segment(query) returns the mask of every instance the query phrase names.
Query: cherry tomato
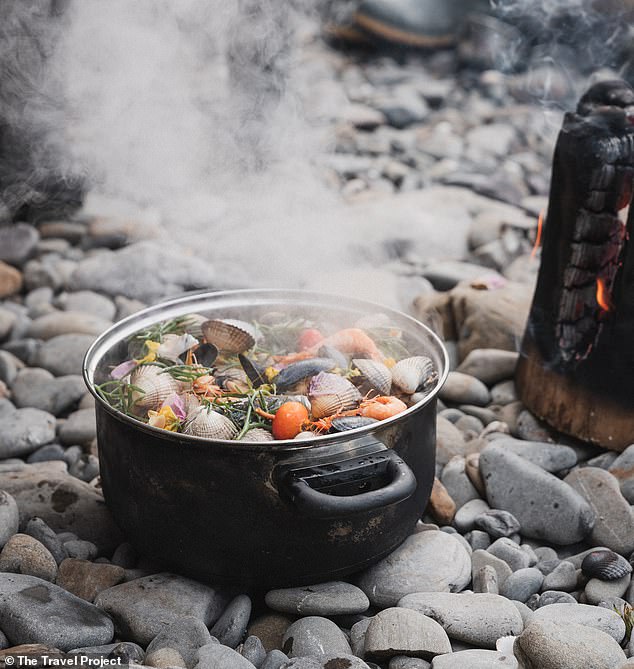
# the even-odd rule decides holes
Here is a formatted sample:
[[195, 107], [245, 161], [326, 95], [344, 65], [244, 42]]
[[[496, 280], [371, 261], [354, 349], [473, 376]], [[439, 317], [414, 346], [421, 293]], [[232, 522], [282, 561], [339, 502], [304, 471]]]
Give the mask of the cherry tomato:
[[301, 352], [307, 350], [320, 343], [324, 338], [319, 330], [313, 328], [309, 328], [303, 330], [300, 334], [298, 340], [298, 348]]
[[301, 431], [303, 422], [308, 418], [308, 410], [302, 403], [290, 401], [285, 403], [278, 409], [272, 422], [272, 433], [275, 439], [292, 439]]

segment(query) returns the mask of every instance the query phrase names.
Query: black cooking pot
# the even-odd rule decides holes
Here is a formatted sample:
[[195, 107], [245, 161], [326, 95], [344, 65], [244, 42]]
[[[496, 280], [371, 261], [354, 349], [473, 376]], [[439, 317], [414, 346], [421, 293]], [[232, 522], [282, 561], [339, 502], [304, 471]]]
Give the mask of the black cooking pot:
[[[267, 587], [314, 582], [339, 577], [363, 568], [392, 552], [411, 532], [427, 503], [434, 477], [436, 394], [448, 374], [447, 354], [438, 337], [425, 326], [406, 315], [362, 301], [300, 291], [248, 290], [198, 294], [176, 299], [142, 311], [116, 324], [95, 341], [84, 358], [84, 379], [95, 397], [101, 478], [105, 500], [119, 526], [137, 550], [161, 561], [165, 566], [208, 582], [233, 582]], [[196, 312], [214, 318], [258, 319], [270, 311], [302, 316], [348, 328], [360, 318], [380, 314], [403, 332], [411, 354], [426, 354], [433, 360], [440, 379], [429, 396], [397, 416], [366, 427], [304, 441], [291, 440], [270, 442], [214, 441], [156, 429], [116, 411], [99, 396], [94, 385], [106, 381], [109, 369], [127, 357], [127, 339], [138, 330], [159, 321]]]

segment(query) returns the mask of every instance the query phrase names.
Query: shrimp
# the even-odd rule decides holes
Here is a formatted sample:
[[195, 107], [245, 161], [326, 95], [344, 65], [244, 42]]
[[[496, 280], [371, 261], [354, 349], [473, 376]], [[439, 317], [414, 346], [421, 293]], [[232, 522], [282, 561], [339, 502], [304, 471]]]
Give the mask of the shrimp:
[[193, 392], [197, 395], [208, 398], [217, 397], [222, 394], [222, 389], [217, 385], [213, 376], [207, 374], [194, 379], [192, 386]]
[[286, 365], [303, 360], [309, 359], [317, 356], [319, 351], [322, 346], [330, 346], [344, 353], [370, 357], [372, 359], [379, 362], [383, 362], [384, 358], [375, 343], [368, 334], [361, 329], [357, 328], [346, 328], [338, 331], [315, 344], [311, 347], [298, 352], [283, 356], [273, 356], [274, 362]]
[[379, 420], [383, 420], [391, 417], [407, 409], [407, 405], [402, 401], [396, 397], [392, 396], [378, 396], [363, 401], [357, 410], [357, 415], [373, 418]]

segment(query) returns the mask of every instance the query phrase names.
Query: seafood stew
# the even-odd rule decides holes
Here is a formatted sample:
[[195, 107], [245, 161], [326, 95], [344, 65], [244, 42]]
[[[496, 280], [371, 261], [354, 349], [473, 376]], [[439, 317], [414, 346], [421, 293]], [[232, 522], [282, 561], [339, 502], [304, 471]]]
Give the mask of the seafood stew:
[[91, 374], [93, 391], [114, 410], [154, 428], [215, 441], [265, 442], [304, 440], [365, 428], [399, 415], [430, 397], [439, 382], [438, 369], [443, 367], [422, 341], [387, 313], [352, 312], [336, 308], [336, 297], [332, 307], [290, 304], [252, 306], [206, 314], [204, 308], [152, 320], [129, 332], [102, 358]]

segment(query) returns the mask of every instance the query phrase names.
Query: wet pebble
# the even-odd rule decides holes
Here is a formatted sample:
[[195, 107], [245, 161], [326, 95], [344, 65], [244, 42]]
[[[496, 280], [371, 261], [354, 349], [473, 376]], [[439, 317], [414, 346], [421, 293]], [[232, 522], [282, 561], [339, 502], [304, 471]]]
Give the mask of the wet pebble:
[[482, 382], [472, 376], [457, 371], [455, 372], [450, 372], [445, 383], [439, 393], [439, 397], [444, 401], [460, 404], [472, 404], [478, 406], [484, 406], [488, 404], [490, 400], [490, 395], [488, 390]]
[[485, 483], [488, 500], [492, 507], [506, 510], [512, 513], [520, 523], [522, 533], [526, 536], [544, 540], [557, 544], [571, 544], [581, 540], [590, 533], [595, 522], [595, 514], [587, 501], [569, 485], [548, 472], [499, 446], [494, 442], [483, 450], [480, 456], [480, 467]]
[[10, 539], [18, 532], [19, 524], [19, 513], [17, 504], [14, 498], [8, 493], [0, 489], [0, 548], [3, 548]]
[[325, 652], [351, 654], [351, 649], [347, 638], [336, 624], [324, 617], [309, 616], [300, 619], [290, 625], [283, 637], [283, 645], [282, 649], [290, 658], [311, 657], [318, 659], [323, 656]]
[[26, 462], [30, 464], [53, 461], [66, 461], [64, 448], [60, 445], [55, 443], [47, 444], [37, 449], [26, 458]]
[[369, 601], [364, 592], [355, 586], [346, 582], [336, 581], [308, 586], [301, 588], [293, 588], [273, 590], [267, 593], [265, 599], [267, 605], [274, 610], [295, 615], [301, 615], [328, 616], [345, 614], [362, 613], [368, 609]]
[[235, 649], [245, 636], [252, 608], [251, 599], [246, 595], [239, 595], [231, 601], [210, 630], [211, 635], [216, 638], [222, 644]]
[[448, 493], [454, 501], [459, 509], [472, 500], [476, 500], [480, 499], [480, 495], [468, 477], [465, 469], [466, 465], [465, 458], [460, 456], [454, 456], [444, 467], [440, 478]]
[[496, 594], [474, 593], [417, 593], [405, 597], [399, 601], [399, 607], [410, 608], [434, 619], [442, 626], [451, 638], [482, 648], [494, 649], [497, 639], [502, 636], [520, 634], [523, 629], [522, 619], [516, 608], [508, 599]]
[[99, 551], [96, 545], [89, 541], [77, 539], [71, 539], [73, 540], [63, 542], [64, 549], [68, 557], [80, 560], [91, 560], [97, 557]]
[[280, 650], [275, 649], [268, 652], [264, 660], [259, 669], [282, 669], [283, 665], [288, 661], [288, 657]]
[[456, 504], [448, 492], [446, 488], [436, 476], [434, 480], [431, 493], [428, 504], [429, 511], [440, 524], [450, 524], [455, 516], [456, 508]]
[[372, 618], [366, 633], [364, 651], [364, 657], [381, 662], [399, 655], [418, 657], [429, 660], [438, 655], [451, 652], [451, 645], [448, 637], [443, 627], [431, 618], [411, 609], [398, 607], [385, 609]]
[[13, 645], [33, 643], [46, 644], [64, 651], [83, 646], [99, 645], [109, 643], [114, 635], [114, 627], [111, 619], [96, 607], [53, 584], [32, 576], [0, 573], [0, 626]]
[[224, 669], [253, 669], [254, 665], [232, 649], [216, 642], [212, 642], [203, 646], [198, 649], [196, 662], [193, 666], [197, 669], [218, 669], [220, 666]]
[[145, 646], [170, 624], [179, 618], [189, 615], [200, 619], [207, 625], [213, 624], [221, 614], [226, 600], [222, 594], [211, 588], [181, 576], [167, 573], [161, 573], [117, 585], [101, 592], [95, 600], [95, 604], [114, 619], [125, 638]]
[[[554, 604], [577, 604], [577, 601], [570, 593], [557, 590], [543, 590], [539, 597], [538, 608], [548, 606]], [[545, 585], [542, 586], [544, 589]]]
[[253, 621], [249, 626], [247, 630], [247, 634], [257, 636], [262, 642], [267, 652], [275, 649], [281, 650], [284, 636], [288, 628], [293, 621], [291, 618], [277, 613], [266, 613]]
[[472, 565], [473, 575], [486, 566], [493, 568], [496, 573], [499, 587], [501, 587], [512, 573], [512, 571], [508, 564], [503, 560], [494, 555], [487, 550], [475, 550], [472, 554]]
[[100, 564], [74, 558], [66, 558], [60, 563], [57, 579], [57, 584], [84, 600], [92, 602], [100, 592], [123, 582], [126, 573], [121, 567], [111, 564]]
[[[456, 592], [464, 589], [469, 583], [471, 576], [471, 560], [467, 551], [460, 542], [444, 532], [436, 531], [426, 531], [411, 536], [389, 556], [360, 574], [357, 583], [369, 598], [370, 602], [378, 606], [393, 606], [404, 596], [411, 593], [425, 591], [449, 591]], [[437, 555], [444, 555], [443, 560], [438, 560]]]
[[8, 297], [20, 292], [23, 284], [23, 276], [20, 271], [4, 262], [0, 261], [0, 298]]

